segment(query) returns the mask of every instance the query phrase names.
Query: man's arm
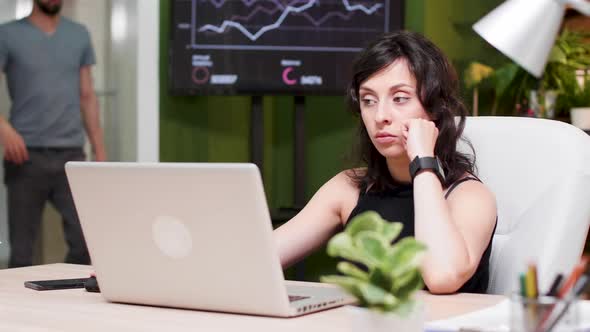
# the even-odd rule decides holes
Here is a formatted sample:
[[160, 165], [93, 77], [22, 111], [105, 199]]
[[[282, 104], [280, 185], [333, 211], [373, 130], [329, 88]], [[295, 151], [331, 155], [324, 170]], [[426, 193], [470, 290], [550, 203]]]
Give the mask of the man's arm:
[[[4, 148], [4, 159], [20, 165], [29, 159], [28, 152], [24, 140], [20, 134], [15, 130], [9, 122], [4, 116], [0, 114], [0, 143]], [[2, 71], [0, 71], [0, 80], [3, 79]]]
[[80, 69], [80, 92], [82, 117], [86, 132], [89, 138], [95, 157], [95, 161], [106, 161], [107, 159], [103, 136], [103, 131], [100, 124], [99, 110], [99, 106], [96, 94], [95, 95], [91, 73], [91, 66], [85, 66]]
[[0, 141], [4, 149], [4, 159], [5, 159], [19, 165], [23, 163], [29, 159], [28, 152], [23, 138], [12, 126], [4, 116], [0, 115]]

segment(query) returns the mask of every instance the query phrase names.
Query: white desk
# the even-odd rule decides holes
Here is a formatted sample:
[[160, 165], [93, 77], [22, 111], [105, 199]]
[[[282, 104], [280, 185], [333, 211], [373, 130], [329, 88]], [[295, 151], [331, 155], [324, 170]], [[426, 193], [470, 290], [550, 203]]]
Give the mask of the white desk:
[[[110, 303], [103, 300], [99, 293], [89, 293], [83, 289], [48, 291], [35, 291], [24, 287], [24, 281], [69, 278], [88, 277], [91, 270], [89, 266], [62, 264], [53, 264], [25, 268], [0, 270], [0, 331], [53, 331], [161, 331], [266, 331], [280, 332], [286, 331], [309, 332], [317, 331], [326, 332], [334, 331], [343, 332], [349, 328], [345, 309], [338, 308], [295, 318], [273, 318], [143, 306]], [[421, 294], [426, 304], [427, 316], [429, 320], [445, 318], [485, 308], [501, 301], [504, 297], [492, 295], [461, 294], [446, 296], [436, 296], [428, 294]]]

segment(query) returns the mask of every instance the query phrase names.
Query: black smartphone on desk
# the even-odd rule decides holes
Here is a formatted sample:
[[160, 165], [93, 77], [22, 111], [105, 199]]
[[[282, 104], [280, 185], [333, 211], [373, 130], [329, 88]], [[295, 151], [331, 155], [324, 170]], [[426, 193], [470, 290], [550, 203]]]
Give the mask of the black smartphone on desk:
[[85, 289], [89, 292], [100, 292], [100, 289], [97, 280], [95, 276], [91, 277], [85, 282]]
[[76, 278], [72, 279], [59, 279], [49, 280], [29, 281], [25, 281], [24, 286], [31, 289], [40, 291], [45, 290], [60, 290], [67, 289], [84, 288], [86, 281], [90, 278]]

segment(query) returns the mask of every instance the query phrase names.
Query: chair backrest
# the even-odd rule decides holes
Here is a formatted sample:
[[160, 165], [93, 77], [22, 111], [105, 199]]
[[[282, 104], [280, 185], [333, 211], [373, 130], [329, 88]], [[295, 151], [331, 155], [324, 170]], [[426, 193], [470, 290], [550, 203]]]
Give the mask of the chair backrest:
[[[537, 262], [540, 291], [546, 290], [557, 273], [569, 274], [579, 260], [584, 247], [590, 221], [590, 136], [574, 126], [561, 122], [541, 119], [514, 117], [468, 117], [463, 136], [469, 139], [475, 150], [479, 178], [495, 193], [498, 210], [498, 224], [493, 238], [488, 293], [507, 294], [517, 289], [519, 274], [525, 271], [528, 263]], [[458, 148], [462, 151], [469, 151], [463, 141]]]

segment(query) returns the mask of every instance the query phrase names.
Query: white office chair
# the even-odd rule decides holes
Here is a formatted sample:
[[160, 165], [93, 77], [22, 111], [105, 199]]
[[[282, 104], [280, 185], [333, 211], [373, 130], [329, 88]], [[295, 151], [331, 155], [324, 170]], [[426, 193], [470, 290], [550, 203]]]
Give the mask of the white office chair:
[[[508, 294], [517, 289], [519, 274], [525, 271], [528, 262], [537, 262], [540, 291], [546, 290], [558, 272], [569, 274], [579, 259], [583, 250], [590, 222], [590, 136], [573, 126], [557, 121], [515, 117], [468, 117], [464, 134], [472, 143], [476, 153], [476, 162], [481, 180], [495, 193], [498, 207], [498, 224], [494, 237], [490, 265], [490, 279], [488, 293]], [[459, 144], [459, 149], [465, 152], [466, 144]]]

